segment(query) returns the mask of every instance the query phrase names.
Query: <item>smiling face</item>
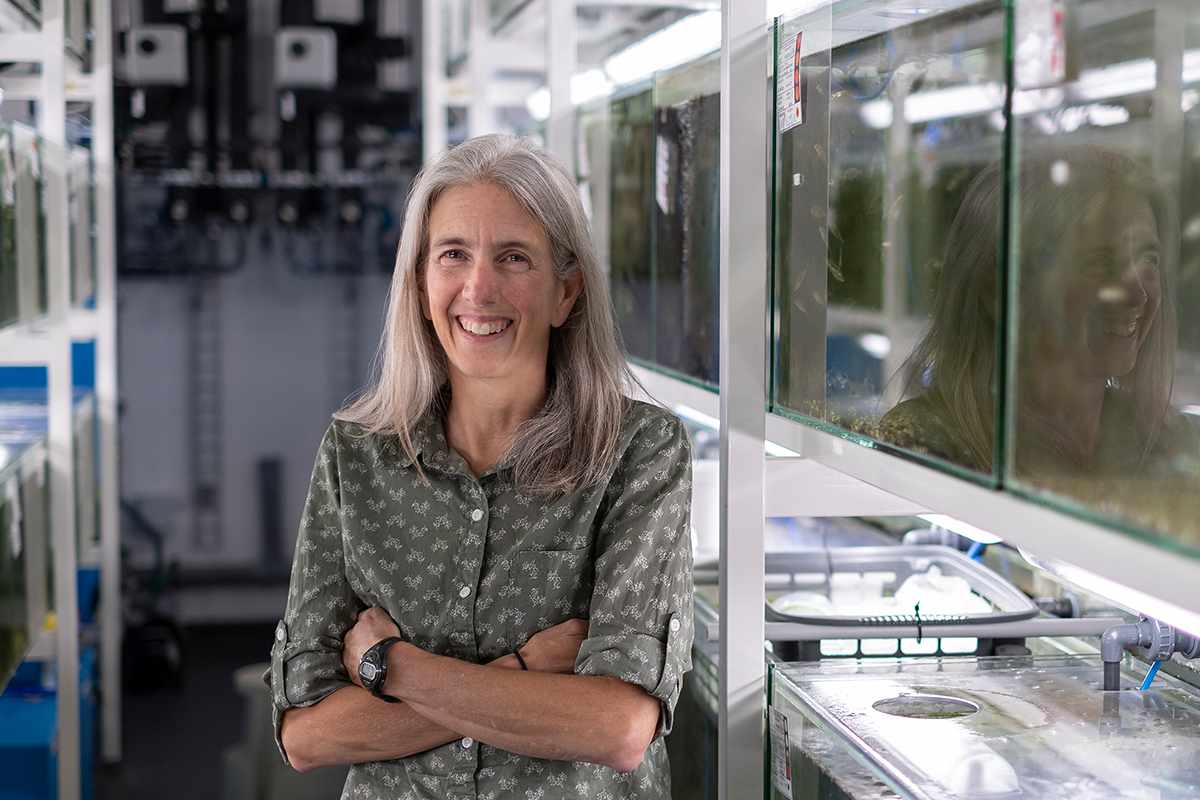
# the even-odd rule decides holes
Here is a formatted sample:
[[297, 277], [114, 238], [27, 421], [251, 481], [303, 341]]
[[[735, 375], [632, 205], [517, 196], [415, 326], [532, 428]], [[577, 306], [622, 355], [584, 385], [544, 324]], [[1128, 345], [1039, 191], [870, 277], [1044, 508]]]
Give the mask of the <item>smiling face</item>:
[[1158, 236], [1155, 216], [1147, 199], [1137, 194], [1123, 193], [1111, 197], [1096, 205], [1081, 222], [1075, 246], [1069, 249], [1064, 264], [1064, 311], [1072, 327], [1078, 326], [1081, 349], [1077, 364], [1079, 377], [1106, 378], [1125, 375], [1134, 368], [1141, 347], [1156, 317], [1161, 300], [1160, 265], [1162, 246]]
[[447, 189], [432, 205], [429, 222], [429, 249], [420, 294], [423, 315], [431, 321], [447, 357], [452, 388], [466, 381], [487, 381], [492, 390], [544, 391], [551, 328], [563, 325], [581, 289], [578, 273], [564, 284], [554, 275], [550, 244], [544, 229], [507, 190], [490, 184], [477, 184]]

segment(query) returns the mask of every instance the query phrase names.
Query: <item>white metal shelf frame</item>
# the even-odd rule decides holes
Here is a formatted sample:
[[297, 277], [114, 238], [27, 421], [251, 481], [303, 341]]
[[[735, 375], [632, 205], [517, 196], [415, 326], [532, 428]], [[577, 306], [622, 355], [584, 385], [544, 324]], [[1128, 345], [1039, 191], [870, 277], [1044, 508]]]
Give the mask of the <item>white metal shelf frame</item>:
[[101, 567], [101, 640], [102, 748], [105, 761], [114, 762], [120, 759], [120, 642], [121, 638], [117, 466], [117, 417], [115, 232], [113, 175], [112, 36], [110, 0], [91, 0], [93, 32], [92, 72], [80, 73], [76, 55], [69, 50], [65, 0], [43, 0], [40, 25], [6, 25], [7, 15], [0, 19], [0, 48], [7, 60], [40, 63], [41, 74], [0, 80], [8, 98], [38, 101], [38, 133], [53, 146], [66, 146], [66, 101], [83, 100], [91, 103], [93, 132], [91, 153], [94, 165], [96, 218], [95, 308], [72, 308], [69, 248], [68, 163], [49, 174], [47, 205], [48, 313], [0, 330], [0, 364], [39, 364], [47, 367], [49, 416], [48, 444], [51, 478], [51, 534], [54, 544], [55, 606], [58, 610], [53, 652], [57, 661], [58, 791], [61, 799], [81, 796], [77, 602], [75, 573], [80, 561], [76, 546], [71, 343], [75, 337], [95, 340], [97, 432], [100, 480], [100, 552], [85, 554]]

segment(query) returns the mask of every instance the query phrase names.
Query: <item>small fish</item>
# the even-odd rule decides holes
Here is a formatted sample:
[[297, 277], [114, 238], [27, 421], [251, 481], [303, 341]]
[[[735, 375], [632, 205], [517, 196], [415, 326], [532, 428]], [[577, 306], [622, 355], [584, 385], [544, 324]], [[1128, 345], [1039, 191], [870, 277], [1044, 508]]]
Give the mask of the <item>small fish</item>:
[[807, 314], [807, 309], [799, 298], [795, 298], [793, 302], [797, 309], [802, 313]]
[[844, 180], [853, 180], [857, 178], [861, 173], [859, 169], [851, 167], [844, 172], [842, 176]]
[[816, 155], [822, 160], [826, 160], [827, 156], [824, 147], [819, 143], [813, 145]]
[[815, 289], [812, 294], [814, 301], [823, 306], [825, 302], [820, 293]]
[[824, 244], [828, 247], [828, 236], [827, 231], [825, 227], [822, 226], [818, 228], [819, 234]]
[[807, 270], [803, 270], [798, 277], [795, 282], [793, 286], [793, 294], [798, 294], [803, 281], [806, 275]]
[[825, 209], [817, 205], [811, 207], [811, 212], [814, 217], [818, 219], [823, 219], [826, 215]]
[[832, 276], [838, 281], [844, 283], [844, 277], [839, 268], [839, 265], [833, 263], [832, 259], [827, 259], [827, 265]]

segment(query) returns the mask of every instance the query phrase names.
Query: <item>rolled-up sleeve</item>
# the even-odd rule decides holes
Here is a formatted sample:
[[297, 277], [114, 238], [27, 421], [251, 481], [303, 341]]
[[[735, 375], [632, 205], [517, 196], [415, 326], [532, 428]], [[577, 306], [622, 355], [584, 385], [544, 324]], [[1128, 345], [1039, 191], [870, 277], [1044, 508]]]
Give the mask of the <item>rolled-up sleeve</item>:
[[292, 707], [312, 705], [337, 690], [351, 684], [342, 663], [342, 638], [363, 606], [352, 589], [346, 573], [338, 462], [339, 440], [335, 422], [326, 434], [319, 451], [298, 536], [285, 615], [276, 628], [269, 673], [264, 677], [270, 684], [276, 740], [286, 761], [280, 735], [283, 712]]
[[658, 408], [641, 423], [622, 456], [610, 488], [611, 501], [602, 519], [596, 543], [595, 586], [591, 602], [589, 634], [578, 655], [576, 673], [610, 676], [641, 686], [662, 702], [659, 734], [669, 733], [684, 674], [690, 669], [693, 637], [692, 591], [692, 556], [690, 536], [691, 450], [688, 433], [678, 418]]

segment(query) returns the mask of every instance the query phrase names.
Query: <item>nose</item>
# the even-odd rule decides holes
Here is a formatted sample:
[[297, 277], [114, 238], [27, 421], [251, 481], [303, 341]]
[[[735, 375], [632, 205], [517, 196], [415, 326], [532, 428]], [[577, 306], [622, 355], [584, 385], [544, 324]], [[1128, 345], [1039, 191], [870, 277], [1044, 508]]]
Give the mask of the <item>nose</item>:
[[485, 260], [481, 259], [474, 262], [467, 273], [461, 293], [464, 299], [477, 306], [484, 306], [494, 301], [498, 291], [497, 276], [494, 266]]
[[1132, 309], [1141, 309], [1146, 303], [1149, 296], [1146, 283], [1158, 279], [1149, 271], [1144, 271], [1138, 257], [1134, 256], [1121, 265], [1120, 272], [1112, 276], [1111, 280], [1100, 288], [1098, 292], [1099, 299], [1106, 304], [1125, 306]]

